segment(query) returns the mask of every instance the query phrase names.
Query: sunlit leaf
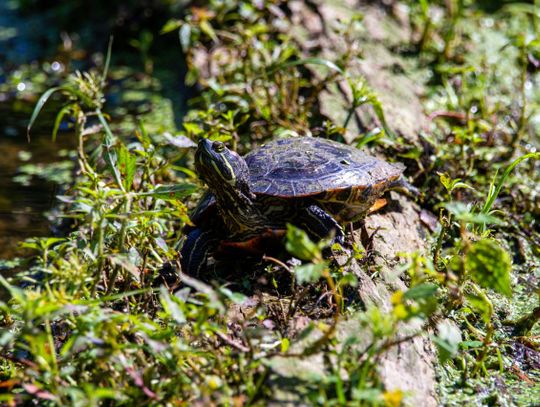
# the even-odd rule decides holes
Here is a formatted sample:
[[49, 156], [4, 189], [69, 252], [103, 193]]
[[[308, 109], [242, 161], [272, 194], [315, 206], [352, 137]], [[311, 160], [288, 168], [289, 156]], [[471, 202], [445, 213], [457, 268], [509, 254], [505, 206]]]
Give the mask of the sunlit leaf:
[[177, 301], [181, 301], [178, 298], [171, 296], [165, 287], [161, 285], [160, 290], [160, 297], [162, 304], [164, 308], [178, 324], [185, 324], [187, 320], [184, 313], [177, 302]]
[[445, 207], [449, 212], [453, 214], [456, 220], [471, 224], [488, 224], [499, 225], [504, 223], [502, 220], [490, 214], [479, 212], [475, 212], [468, 206], [462, 202], [457, 201], [444, 203], [441, 206]]
[[492, 289], [506, 296], [510, 297], [512, 293], [510, 276], [511, 268], [511, 260], [509, 254], [493, 240], [487, 239], [483, 239], [473, 243], [467, 252], [465, 260], [465, 267], [470, 277], [481, 286]]
[[459, 345], [462, 341], [461, 331], [451, 322], [444, 320], [438, 323], [437, 328], [438, 333], [436, 336], [432, 337], [433, 341], [437, 347], [438, 351], [439, 360], [443, 363], [456, 355], [459, 349]]
[[495, 179], [492, 183], [493, 188], [490, 188], [490, 193], [482, 209], [482, 213], [486, 214], [489, 213], [505, 182], [508, 177], [515, 167], [520, 163], [525, 160], [530, 159], [540, 159], [540, 153], [530, 153], [522, 156], [513, 161], [505, 170], [503, 174], [500, 179], [495, 186]]
[[74, 106], [75, 105], [70, 103], [62, 107], [58, 113], [57, 113], [54, 124], [52, 134], [52, 142], [56, 141], [58, 131], [61, 124], [63, 120], [64, 116], [70, 113]]
[[304, 265], [298, 266], [294, 268], [294, 272], [296, 279], [299, 284], [308, 283], [312, 283], [318, 281], [321, 277], [327, 267], [327, 263], [318, 263], [314, 264], [310, 263]]
[[317, 258], [321, 258], [321, 254], [317, 244], [314, 243], [309, 237], [306, 232], [290, 224], [287, 224], [286, 249], [294, 256], [302, 260], [310, 261]]
[[438, 289], [436, 285], [429, 283], [425, 283], [414, 286], [405, 292], [403, 296], [406, 299], [412, 300], [416, 300], [430, 298], [435, 297]]
[[190, 195], [196, 191], [198, 187], [194, 184], [186, 183], [174, 185], [164, 186], [160, 186], [156, 188], [152, 191], [139, 194], [146, 196], [151, 196], [155, 198], [166, 200], [174, 200], [183, 198]]
[[183, 23], [182, 20], [174, 19], [169, 19], [160, 30], [160, 34], [165, 34], [173, 31], [181, 27]]
[[30, 141], [30, 131], [43, 107], [51, 96], [56, 92], [63, 89], [60, 87], [53, 87], [44, 92], [37, 102], [30, 119], [29, 123], [27, 127], [27, 137]]
[[123, 179], [123, 184], [127, 192], [130, 190], [132, 185], [136, 169], [136, 157], [130, 153], [128, 149], [122, 144], [119, 149], [118, 154], [118, 168], [121, 175]]

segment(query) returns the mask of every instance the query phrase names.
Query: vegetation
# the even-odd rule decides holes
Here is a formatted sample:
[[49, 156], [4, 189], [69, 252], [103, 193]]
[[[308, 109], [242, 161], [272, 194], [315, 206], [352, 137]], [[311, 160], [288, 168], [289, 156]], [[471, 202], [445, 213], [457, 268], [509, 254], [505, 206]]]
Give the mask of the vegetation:
[[[427, 78], [424, 105], [431, 121], [418, 143], [409, 143], [392, 128], [381, 97], [351, 67], [361, 56], [362, 15], [329, 27], [344, 39], [344, 48], [330, 58], [319, 49], [308, 51], [291, 29], [287, 1], [210, 1], [207, 6], [186, 8], [184, 17], [165, 22], [160, 35], [178, 35], [188, 68], [186, 83], [198, 88], [178, 131], [166, 102], [155, 99], [149, 110], [124, 111], [120, 102], [107, 103], [116, 96], [115, 79], [132, 75], [110, 61], [115, 49], [112, 39], [105, 57], [88, 71], [76, 71], [44, 91], [36, 104], [28, 126], [29, 136], [50, 103], [54, 106], [51, 140], [70, 136], [76, 140], [75, 171], [70, 187], [58, 198], [63, 236], [30, 238], [21, 244], [33, 254], [30, 258], [2, 262], [2, 269], [19, 267], [16, 276], [0, 278], [6, 293], [0, 305], [0, 400], [9, 405], [29, 404], [34, 400], [43, 405], [190, 405], [194, 403], [236, 405], [264, 404], [268, 399], [288, 399], [323, 405], [400, 405], [407, 399], [404, 391], [386, 388], [377, 367], [389, 350], [420, 335], [430, 335], [438, 350], [439, 396], [443, 404], [530, 405], [540, 397], [538, 326], [540, 245], [540, 180], [539, 5], [516, 3], [493, 8], [471, 1], [412, 1], [405, 4], [412, 38], [399, 38], [393, 48]], [[352, 262], [374, 277], [370, 249], [357, 243], [336, 262], [322, 256], [329, 242], [312, 242], [302, 230], [289, 226], [283, 258], [231, 264], [209, 276], [187, 276], [178, 269], [178, 252], [189, 213], [205, 190], [191, 166], [193, 142], [202, 137], [223, 141], [242, 154], [269, 139], [309, 134], [344, 141], [407, 163], [409, 177], [424, 196], [419, 206], [439, 216], [427, 252], [402, 254], [400, 269], [409, 289], [392, 293], [390, 313], [361, 303]], [[343, 122], [336, 122], [322, 113], [319, 96], [337, 81], [347, 84], [352, 99]], [[156, 90], [161, 83], [153, 76], [152, 34], [142, 35], [131, 44], [140, 52], [143, 85]], [[369, 106], [382, 127], [351, 135], [350, 127], [356, 110]], [[278, 372], [307, 361], [308, 370], [293, 383]], [[124, 87], [123, 95], [140, 91], [134, 82]], [[356, 324], [354, 330], [341, 330], [344, 322]]]

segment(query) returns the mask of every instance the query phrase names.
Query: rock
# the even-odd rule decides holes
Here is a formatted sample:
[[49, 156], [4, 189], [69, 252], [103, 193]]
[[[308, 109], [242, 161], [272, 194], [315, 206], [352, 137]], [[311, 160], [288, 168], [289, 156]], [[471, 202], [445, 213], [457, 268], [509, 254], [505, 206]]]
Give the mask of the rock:
[[[334, 29], [339, 20], [344, 25], [360, 12], [364, 15], [363, 28], [353, 32], [362, 50], [362, 58], [353, 59], [349, 71], [351, 81], [364, 78], [377, 95], [382, 104], [387, 125], [392, 132], [402, 138], [402, 142], [412, 145], [420, 145], [419, 135], [426, 126], [427, 119], [424, 114], [421, 99], [423, 92], [423, 72], [392, 49], [411, 36], [405, 18], [391, 19], [383, 9], [372, 6], [359, 7], [354, 0], [313, 0], [309, 2], [292, 0], [288, 3], [291, 24], [285, 28], [304, 50], [306, 57], [322, 57], [333, 61], [343, 53], [345, 45], [344, 36]], [[427, 226], [434, 227], [436, 219], [409, 199], [392, 193], [390, 203], [384, 211], [369, 216], [364, 223], [369, 234], [375, 232], [372, 244], [375, 265], [379, 271], [374, 278], [354, 261], [350, 265], [349, 271], [355, 274], [359, 282], [358, 295], [365, 305], [378, 307], [385, 312], [392, 312], [391, 293], [397, 289], [405, 291], [407, 286], [397, 271], [399, 264], [398, 253], [427, 252], [428, 246], [426, 239], [429, 233]], [[434, 347], [427, 334], [404, 342], [389, 349], [380, 360], [379, 374], [387, 390], [402, 390], [406, 395], [406, 404], [413, 406], [437, 406], [434, 364], [436, 357]], [[321, 376], [327, 374], [323, 355], [318, 353], [305, 358], [275, 357], [270, 361], [272, 370], [268, 380], [275, 390], [270, 405], [303, 405], [298, 385], [311, 382], [312, 375]], [[346, 80], [326, 84], [326, 88], [319, 96], [320, 113], [339, 125], [345, 123], [351, 104], [351, 90]], [[348, 122], [346, 138], [349, 142], [361, 133], [383, 126], [371, 106], [363, 106], [356, 109], [353, 119]], [[336, 334], [340, 340], [353, 333], [359, 338], [359, 350], [368, 345], [370, 338], [360, 327], [360, 321], [352, 315], [348, 320], [341, 321], [337, 327]], [[236, 56], [215, 49], [212, 56], [202, 53], [194, 56], [194, 62], [204, 79], [217, 73], [211, 57], [225, 61]], [[299, 353], [321, 334], [315, 329], [311, 336], [292, 346], [290, 352]], [[409, 324], [399, 333], [404, 336], [417, 331], [420, 327]], [[325, 68], [308, 66], [316, 77], [323, 78]], [[300, 330], [310, 321], [299, 321], [302, 327], [291, 327], [291, 331]]]
[[[382, 103], [387, 124], [391, 130], [410, 144], [419, 144], [419, 134], [425, 126], [426, 120], [421, 101], [423, 90], [417, 67], [411, 67], [409, 62], [388, 48], [409, 37], [408, 27], [402, 22], [390, 18], [383, 10], [376, 7], [359, 8], [349, 1], [319, 0], [317, 6], [321, 29], [302, 35], [318, 43], [322, 56], [331, 59], [343, 51], [343, 39], [330, 29], [338, 20], [347, 21], [358, 12], [363, 12], [366, 33], [357, 33], [362, 39], [362, 59], [352, 60], [352, 65], [348, 71], [351, 75], [365, 78]], [[374, 262], [379, 271], [377, 278], [372, 278], [354, 261], [350, 266], [350, 271], [357, 276], [359, 283], [359, 296], [366, 306], [375, 306], [389, 313], [392, 308], [390, 301], [391, 293], [397, 289], [405, 291], [408, 287], [396, 272], [399, 268], [397, 253], [426, 252], [428, 247], [426, 239], [429, 233], [424, 219], [432, 218], [409, 199], [392, 193], [390, 204], [383, 212], [369, 216], [364, 223], [369, 234], [374, 233], [371, 250], [375, 253]], [[436, 357], [434, 347], [428, 336], [424, 335], [402, 343], [390, 349], [381, 360], [379, 371], [382, 380], [387, 390], [399, 389], [407, 394], [406, 403], [413, 406], [437, 406], [434, 364]], [[329, 84], [319, 99], [321, 113], [340, 125], [344, 122], [351, 105], [351, 91], [346, 81]], [[356, 120], [349, 121], [347, 139], [355, 138], [360, 131], [367, 131], [382, 125], [372, 108], [359, 107], [356, 112]], [[361, 336], [358, 322], [353, 318], [340, 323], [336, 334], [342, 339], [352, 332], [356, 332], [363, 344], [369, 339]], [[294, 2], [293, 15], [297, 21], [303, 21], [302, 14], [309, 15], [313, 20], [314, 10], [303, 11], [302, 2]], [[403, 327], [401, 336], [416, 331], [420, 328], [411, 325]], [[305, 23], [300, 30], [309, 30], [309, 26]]]

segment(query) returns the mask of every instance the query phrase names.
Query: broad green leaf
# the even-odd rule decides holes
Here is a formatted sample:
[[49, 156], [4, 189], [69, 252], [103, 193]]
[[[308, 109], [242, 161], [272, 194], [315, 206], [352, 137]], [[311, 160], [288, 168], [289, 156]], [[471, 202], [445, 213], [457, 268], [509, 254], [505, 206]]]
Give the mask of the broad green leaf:
[[296, 279], [299, 284], [316, 282], [320, 279], [326, 268], [328, 264], [324, 263], [317, 263], [315, 264], [311, 263], [295, 267], [294, 272]]
[[163, 307], [171, 316], [177, 323], [182, 325], [186, 323], [187, 319], [184, 313], [176, 301], [180, 301], [175, 297], [171, 297], [167, 290], [164, 286], [160, 286], [160, 296]]
[[290, 224], [287, 224], [286, 249], [294, 256], [302, 260], [310, 261], [317, 258], [322, 258], [321, 253], [318, 247], [309, 237], [306, 232]]
[[491, 320], [492, 314], [492, 306], [486, 301], [485, 297], [480, 296], [472, 294], [468, 294], [466, 297], [467, 303], [473, 311], [480, 315], [485, 323], [487, 323]]
[[438, 334], [432, 338], [438, 350], [438, 355], [441, 363], [443, 363], [457, 354], [459, 347], [459, 345], [462, 341], [461, 332], [455, 325], [447, 321], [441, 321], [437, 326]]
[[382, 396], [383, 392], [379, 389], [361, 389], [353, 387], [352, 392], [352, 399], [359, 401], [367, 402], [371, 405], [383, 405], [382, 400]]
[[197, 123], [191, 122], [185, 122], [184, 121], [183, 126], [188, 134], [192, 134], [196, 136], [200, 135], [204, 133], [204, 129], [201, 128]]
[[219, 290], [224, 295], [235, 304], [241, 304], [245, 302], [247, 298], [244, 294], [236, 292], [234, 292], [229, 289], [225, 287], [220, 287]]
[[504, 223], [501, 219], [489, 214], [480, 212], [476, 212], [472, 209], [462, 202], [457, 201], [455, 202], [446, 202], [441, 205], [453, 214], [456, 220], [471, 224], [490, 224], [499, 225]]
[[428, 283], [424, 283], [415, 286], [406, 291], [403, 296], [405, 299], [414, 300], [430, 298], [431, 297], [435, 297], [438, 289], [436, 285]]
[[127, 255], [119, 254], [112, 255], [107, 256], [111, 262], [111, 263], [122, 268], [126, 270], [133, 276], [136, 281], [140, 281], [141, 273], [140, 269], [132, 263]]
[[473, 243], [467, 252], [465, 260], [465, 267], [470, 277], [482, 287], [492, 289], [508, 297], [512, 295], [511, 283], [510, 279], [511, 263], [509, 254], [493, 240], [487, 239], [483, 239]]

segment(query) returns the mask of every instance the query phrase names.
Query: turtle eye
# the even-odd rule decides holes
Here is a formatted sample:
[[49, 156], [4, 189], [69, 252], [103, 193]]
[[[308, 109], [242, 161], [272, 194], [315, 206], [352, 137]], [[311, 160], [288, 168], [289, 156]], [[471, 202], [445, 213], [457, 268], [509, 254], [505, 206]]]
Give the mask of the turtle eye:
[[220, 153], [224, 151], [225, 147], [225, 145], [220, 141], [214, 141], [212, 144], [212, 148], [215, 152]]

